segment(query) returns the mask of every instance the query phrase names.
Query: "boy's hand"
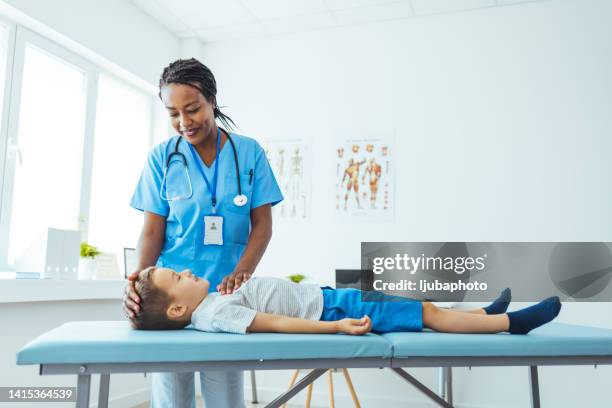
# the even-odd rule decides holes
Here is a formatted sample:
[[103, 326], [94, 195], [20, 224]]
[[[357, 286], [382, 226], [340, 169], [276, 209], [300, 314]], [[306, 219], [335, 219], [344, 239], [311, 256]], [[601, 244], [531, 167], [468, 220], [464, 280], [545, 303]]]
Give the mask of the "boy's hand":
[[362, 335], [369, 332], [372, 327], [372, 323], [370, 318], [366, 315], [360, 319], [355, 319], [347, 318], [343, 319], [338, 322], [338, 327], [340, 332], [353, 335]]

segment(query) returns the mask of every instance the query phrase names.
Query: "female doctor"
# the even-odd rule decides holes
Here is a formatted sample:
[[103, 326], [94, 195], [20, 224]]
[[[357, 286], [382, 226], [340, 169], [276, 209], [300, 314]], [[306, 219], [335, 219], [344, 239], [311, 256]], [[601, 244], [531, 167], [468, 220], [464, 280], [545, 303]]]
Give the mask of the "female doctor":
[[[138, 246], [139, 270], [152, 264], [180, 271], [189, 268], [196, 275], [207, 279], [222, 294], [231, 293], [250, 277], [264, 253], [272, 233], [271, 207], [284, 199], [263, 150], [255, 140], [221, 129], [216, 122], [216, 118], [228, 129], [233, 121], [221, 112], [217, 103], [216, 81], [211, 71], [196, 59], [176, 60], [163, 70], [159, 85], [159, 95], [167, 110], [174, 129], [178, 134], [155, 147], [150, 154], [130, 204], [134, 208], [144, 212], [144, 222]], [[207, 371], [200, 373], [202, 392], [207, 407], [244, 407], [242, 372]], [[152, 407], [194, 407], [194, 373], [157, 373], [152, 376]], [[139, 311], [139, 299], [134, 289], [135, 272], [130, 276], [124, 299], [124, 309], [129, 318]]]

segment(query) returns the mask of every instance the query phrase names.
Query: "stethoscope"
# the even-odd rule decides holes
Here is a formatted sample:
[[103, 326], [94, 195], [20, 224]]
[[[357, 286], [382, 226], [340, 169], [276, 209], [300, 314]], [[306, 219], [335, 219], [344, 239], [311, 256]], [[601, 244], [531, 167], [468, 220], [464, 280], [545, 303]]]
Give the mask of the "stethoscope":
[[[175, 144], [174, 150], [167, 158], [162, 181], [160, 188], [160, 198], [165, 201], [174, 201], [188, 199], [193, 195], [193, 191], [190, 176], [189, 176], [187, 160], [184, 154], [179, 151], [179, 144], [183, 138], [180, 134]], [[189, 187], [189, 194], [185, 195], [168, 198], [166, 190], [168, 170], [172, 162], [172, 158], [178, 158], [183, 163], [185, 172]], [[248, 200], [246, 195], [242, 194], [240, 174], [237, 152], [234, 142], [230, 136], [229, 132], [225, 131], [232, 148], [235, 164], [235, 168], [237, 176], [237, 180], [238, 194], [233, 199], [234, 204], [239, 207], [246, 205]], [[219, 156], [219, 143], [218, 142], [216, 152], [217, 154], [215, 165], [218, 165]], [[220, 139], [221, 129], [218, 129], [217, 141], [219, 142]], [[212, 203], [214, 207], [217, 203]]]

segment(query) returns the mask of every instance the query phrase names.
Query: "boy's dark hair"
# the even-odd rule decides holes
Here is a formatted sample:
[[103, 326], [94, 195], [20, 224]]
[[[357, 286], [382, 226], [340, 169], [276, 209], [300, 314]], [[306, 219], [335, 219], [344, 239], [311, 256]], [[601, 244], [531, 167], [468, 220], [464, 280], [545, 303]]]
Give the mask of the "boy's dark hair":
[[213, 110], [214, 118], [220, 120], [225, 127], [231, 130], [235, 124], [230, 117], [222, 113], [218, 105], [216, 96], [217, 94], [216, 81], [214, 76], [210, 69], [195, 58], [188, 59], [179, 59], [171, 63], [163, 71], [159, 83], [159, 96], [161, 100], [161, 88], [169, 84], [174, 83], [187, 85], [196, 89], [205, 97], [207, 101], [213, 104]]
[[137, 293], [140, 298], [140, 311], [130, 321], [133, 328], [141, 330], [163, 330], [182, 329], [190, 322], [177, 320], [173, 320], [168, 317], [166, 312], [173, 299], [165, 292], [153, 284], [153, 275], [156, 269], [154, 266], [146, 268], [139, 273], [135, 283], [135, 288]]

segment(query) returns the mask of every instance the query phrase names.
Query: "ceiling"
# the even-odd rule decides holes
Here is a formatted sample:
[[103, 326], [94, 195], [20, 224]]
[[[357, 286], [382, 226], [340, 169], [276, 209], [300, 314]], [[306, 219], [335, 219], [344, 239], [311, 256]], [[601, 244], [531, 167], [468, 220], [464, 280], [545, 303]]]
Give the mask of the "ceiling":
[[497, 7], [543, 0], [131, 0], [134, 4], [181, 38], [197, 38], [203, 42], [210, 42], [268, 36], [393, 20], [429, 15], [467, 11], [482, 8]]

